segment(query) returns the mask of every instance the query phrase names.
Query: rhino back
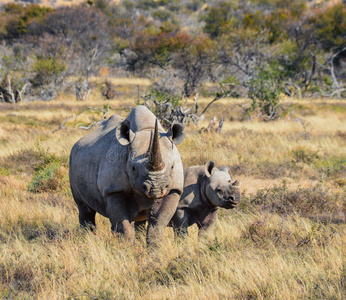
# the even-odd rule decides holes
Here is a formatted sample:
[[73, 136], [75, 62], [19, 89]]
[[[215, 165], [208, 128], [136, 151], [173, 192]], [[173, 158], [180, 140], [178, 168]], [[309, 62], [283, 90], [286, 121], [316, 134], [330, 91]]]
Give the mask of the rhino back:
[[74, 197], [76, 201], [81, 201], [85, 203], [102, 214], [105, 214], [102, 200], [102, 196], [98, 188], [97, 182], [99, 170], [101, 163], [105, 158], [107, 150], [114, 139], [115, 133], [115, 127], [123, 120], [119, 115], [114, 115], [105, 121], [97, 128], [79, 140], [72, 148], [70, 158], [70, 168], [69, 172], [71, 188]]

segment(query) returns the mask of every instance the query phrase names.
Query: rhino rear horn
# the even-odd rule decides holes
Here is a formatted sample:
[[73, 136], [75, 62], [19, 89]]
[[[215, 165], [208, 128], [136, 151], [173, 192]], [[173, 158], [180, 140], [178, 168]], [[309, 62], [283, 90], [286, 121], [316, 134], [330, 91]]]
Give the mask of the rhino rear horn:
[[178, 123], [174, 124], [173, 125], [169, 131], [168, 130], [167, 136], [172, 140], [174, 144], [178, 145], [179, 144], [183, 141], [185, 137], [185, 133], [183, 132], [184, 128], [184, 127], [182, 124]]
[[149, 159], [146, 168], [150, 171], [154, 171], [154, 172], [163, 170], [165, 166], [164, 162], [163, 162], [161, 153], [160, 148], [159, 138], [158, 127], [158, 122], [156, 118], [155, 127], [154, 136], [149, 155]]

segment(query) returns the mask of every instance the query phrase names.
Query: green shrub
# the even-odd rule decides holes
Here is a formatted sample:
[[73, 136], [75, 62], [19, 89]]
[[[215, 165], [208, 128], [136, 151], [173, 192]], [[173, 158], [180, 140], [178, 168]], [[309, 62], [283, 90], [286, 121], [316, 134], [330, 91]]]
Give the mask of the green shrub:
[[54, 154], [49, 153], [49, 149], [43, 149], [38, 141], [36, 144], [36, 150], [35, 152], [40, 159], [40, 161], [33, 170], [35, 170], [32, 179], [28, 185], [28, 189], [30, 192], [37, 193], [49, 191], [54, 191], [63, 189], [66, 185], [64, 184], [68, 181], [67, 178], [67, 172], [64, 172], [65, 166], [67, 166], [67, 158], [63, 157], [59, 157]]
[[316, 36], [322, 46], [325, 50], [329, 50], [342, 49], [345, 45], [345, 40], [344, 36], [345, 32], [345, 22], [346, 20], [345, 7], [343, 3], [341, 3], [336, 5], [332, 5], [325, 10], [321, 10], [319, 13], [312, 14], [311, 18], [309, 19], [309, 23], [315, 28], [316, 32]]
[[257, 112], [260, 117], [267, 121], [275, 120], [279, 118], [284, 112], [279, 113], [279, 109], [283, 109], [280, 103], [281, 84], [276, 78], [274, 73], [271, 73], [266, 71], [262, 71], [255, 77], [248, 82], [248, 96], [252, 101], [249, 108], [245, 108], [244, 117], [250, 117], [252, 113]]
[[24, 6], [14, 3], [6, 3], [8, 4], [4, 5], [4, 11], [8, 14], [18, 14], [23, 13], [25, 9]]
[[152, 15], [154, 18], [164, 22], [169, 21], [167, 20], [172, 19], [174, 18], [174, 14], [172, 12], [163, 10], [158, 10], [154, 12], [153, 11]]
[[205, 23], [203, 28], [203, 32], [207, 33], [211, 38], [215, 38], [219, 36], [222, 32], [222, 28], [230, 26], [235, 22], [232, 17], [234, 5], [230, 3], [222, 2], [215, 7], [208, 8], [206, 15], [201, 18]]
[[7, 176], [11, 174], [12, 172], [11, 170], [5, 167], [1, 168], [0, 169], [0, 175]]
[[344, 173], [345, 175], [346, 169], [346, 157], [341, 157], [334, 156], [330, 157], [323, 157], [319, 159], [314, 162], [314, 165], [318, 172], [323, 174], [327, 176], [335, 176], [339, 175], [343, 176]]
[[308, 148], [299, 146], [291, 151], [290, 154], [293, 160], [293, 162], [302, 162], [308, 164], [310, 164], [314, 162], [319, 159], [318, 151], [314, 151], [309, 149]]
[[59, 76], [66, 68], [65, 64], [61, 61], [53, 58], [46, 58], [38, 57], [33, 67], [33, 71], [36, 75], [30, 81], [33, 85], [35, 87], [43, 86], [52, 82], [56, 83]]
[[61, 182], [62, 176], [62, 175], [60, 171], [60, 166], [61, 166], [59, 162], [54, 162], [38, 169], [34, 174], [32, 179], [28, 185], [28, 189], [30, 192], [37, 193], [51, 191], [56, 191], [61, 185], [60, 180]]
[[289, 155], [292, 159], [292, 163], [302, 163], [313, 166], [317, 172], [321, 175], [330, 177], [339, 175], [344, 174], [345, 170], [346, 162], [346, 158], [343, 156], [339, 157], [339, 156], [324, 154], [323, 155], [316, 151], [300, 146], [290, 151]]

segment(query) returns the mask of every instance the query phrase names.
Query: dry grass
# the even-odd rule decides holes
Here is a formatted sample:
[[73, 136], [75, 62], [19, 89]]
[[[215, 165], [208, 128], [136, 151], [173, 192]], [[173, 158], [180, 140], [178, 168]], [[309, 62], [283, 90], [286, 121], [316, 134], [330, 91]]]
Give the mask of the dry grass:
[[[327, 101], [286, 100], [286, 105], [292, 105], [291, 117], [272, 123], [254, 122], [242, 122], [239, 103], [246, 103], [245, 99], [238, 100], [226, 99], [216, 103], [210, 110], [201, 126], [206, 126], [212, 116], [225, 117], [226, 121], [222, 134], [202, 133], [193, 126], [186, 128], [187, 137], [179, 147], [185, 166], [204, 163], [211, 158], [221, 165], [230, 165], [233, 179], [240, 179], [243, 196], [241, 205], [233, 211], [222, 210], [214, 232], [205, 240], [197, 241], [197, 227], [191, 227], [190, 237], [183, 241], [174, 241], [171, 228], [166, 229], [164, 243], [160, 249], [146, 250], [144, 235], [139, 235], [133, 246], [112, 236], [109, 221], [97, 215], [97, 234], [87, 233], [79, 228], [76, 206], [72, 199], [67, 178], [67, 160], [71, 146], [86, 132], [74, 129], [52, 132], [67, 117], [88, 106], [102, 107], [108, 102], [116, 114], [116, 108], [134, 105], [135, 97], [126, 99], [125, 94], [120, 100], [104, 101], [95, 94], [86, 102], [77, 102], [72, 98], [62, 98], [52, 102], [40, 102], [11, 105], [0, 104], [0, 299], [237, 299], [343, 299], [346, 292], [345, 238], [346, 234], [345, 217], [345, 153], [346, 117], [345, 104], [337, 100]], [[140, 83], [121, 81], [125, 92]], [[79, 120], [92, 119], [92, 115], [82, 115]], [[201, 106], [207, 105], [208, 99], [200, 99]], [[119, 111], [124, 117], [129, 111]]]

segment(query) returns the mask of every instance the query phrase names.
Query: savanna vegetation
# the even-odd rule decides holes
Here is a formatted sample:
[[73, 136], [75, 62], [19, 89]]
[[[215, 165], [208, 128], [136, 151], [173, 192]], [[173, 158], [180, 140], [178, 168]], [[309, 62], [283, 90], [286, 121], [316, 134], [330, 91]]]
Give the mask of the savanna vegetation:
[[[0, 297], [4, 299], [114, 299], [142, 298], [147, 299], [178, 298], [209, 299], [214, 298], [257, 299], [271, 298], [282, 299], [342, 299], [346, 291], [345, 240], [345, 130], [346, 105], [341, 100], [300, 100], [284, 99], [283, 104], [290, 108], [290, 115], [274, 122], [263, 122], [257, 119], [243, 121], [243, 110], [238, 104], [246, 105], [252, 100], [224, 98], [213, 104], [198, 127], [191, 125], [186, 127], [186, 138], [179, 147], [184, 166], [203, 164], [212, 158], [220, 165], [230, 165], [232, 178], [241, 181], [242, 200], [235, 210], [221, 210], [215, 229], [207, 239], [197, 241], [197, 227], [190, 227], [190, 236], [185, 240], [174, 241], [172, 228], [166, 228], [163, 246], [157, 249], [146, 249], [145, 234], [140, 234], [133, 245], [112, 236], [109, 220], [97, 215], [97, 235], [79, 228], [78, 213], [69, 188], [68, 175], [68, 157], [71, 146], [86, 132], [73, 127], [79, 123], [85, 124], [98, 120], [103, 113], [88, 110], [64, 124], [71, 129], [56, 130], [64, 119], [84, 108], [100, 105], [99, 95], [91, 94], [86, 102], [78, 102], [64, 97], [48, 102], [19, 103], [15, 106], [1, 103], [0, 122], [0, 215]], [[110, 113], [128, 114], [128, 107], [135, 105], [136, 97], [130, 95], [138, 84], [143, 89], [149, 86], [149, 82], [125, 78], [111, 81], [124, 93], [121, 99], [102, 101], [110, 105]], [[221, 133], [200, 129], [209, 126], [208, 120], [215, 116], [226, 118]], [[201, 98], [199, 104], [205, 108], [210, 98]]]
[[[206, 83], [228, 82], [231, 86], [233, 97], [245, 96], [266, 99], [274, 108], [277, 104], [273, 99], [280, 93], [301, 98], [310, 97], [340, 98], [345, 95], [344, 83], [345, 79], [345, 7], [341, 1], [279, 1], [275, 0], [259, 1], [205, 1], [199, 0], [187, 1], [131, 1], [89, 0], [74, 6], [58, 6], [61, 2], [52, 1], [52, 6], [29, 4], [25, 6], [11, 2], [0, 6], [0, 100], [8, 102], [28, 101], [37, 99], [51, 100], [64, 93], [73, 94], [80, 100], [85, 99], [94, 87], [89, 79], [101, 71], [120, 77], [133, 75], [150, 79], [152, 83], [152, 90], [188, 98], [196, 93], [213, 94], [215, 90], [207, 88]], [[116, 95], [107, 91], [102, 94], [109, 99]], [[259, 106], [256, 102], [252, 110]]]
[[[14, 2], [0, 5], [0, 299], [335, 299], [344, 299], [346, 292], [346, 181], [345, 177], [346, 147], [345, 61], [345, 9], [341, 1], [180, 1], [120, 1], [94, 0], [72, 5], [67, 1], [43, 1], [23, 6]], [[78, 224], [78, 212], [70, 191], [68, 176], [68, 160], [72, 145], [87, 132], [83, 129], [95, 127], [102, 119], [116, 113], [125, 117], [136, 104], [146, 104], [168, 127], [171, 121], [184, 120], [186, 137], [178, 147], [185, 167], [205, 163], [213, 158], [217, 165], [229, 165], [232, 179], [239, 179], [242, 195], [240, 204], [233, 210], [221, 210], [214, 230], [206, 239], [197, 240], [197, 226], [190, 227], [190, 236], [184, 240], [174, 240], [172, 228], [166, 228], [163, 244], [155, 250], [145, 247], [145, 233], [140, 233], [133, 245], [113, 235], [108, 220], [97, 214], [97, 233], [83, 231]]]

